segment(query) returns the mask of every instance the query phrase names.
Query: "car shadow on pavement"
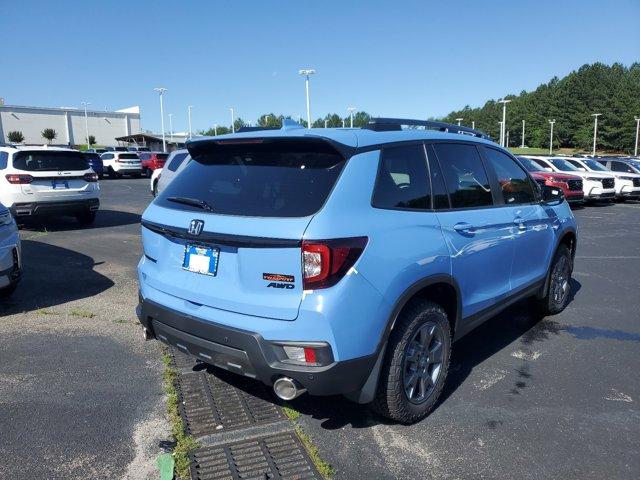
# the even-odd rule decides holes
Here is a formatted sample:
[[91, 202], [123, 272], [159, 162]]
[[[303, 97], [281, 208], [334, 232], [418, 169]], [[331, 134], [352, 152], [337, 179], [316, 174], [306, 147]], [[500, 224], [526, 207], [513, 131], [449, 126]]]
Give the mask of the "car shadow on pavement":
[[68, 231], [86, 229], [115, 227], [141, 223], [141, 215], [133, 213], [115, 210], [102, 209], [98, 211], [94, 224], [86, 226], [81, 225], [74, 217], [68, 216], [64, 216], [39, 219], [20, 219], [20, 226], [21, 230], [34, 231]]
[[92, 257], [64, 248], [32, 240], [22, 240], [23, 277], [17, 289], [11, 297], [0, 300], [0, 317], [6, 315], [41, 310], [64, 303], [97, 295], [115, 284], [108, 278], [94, 270], [95, 263]]

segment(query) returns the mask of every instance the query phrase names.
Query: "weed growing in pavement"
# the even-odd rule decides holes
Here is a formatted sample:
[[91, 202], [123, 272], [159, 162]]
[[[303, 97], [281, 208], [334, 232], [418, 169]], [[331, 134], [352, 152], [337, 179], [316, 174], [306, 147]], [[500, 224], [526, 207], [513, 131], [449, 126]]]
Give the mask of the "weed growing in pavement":
[[168, 414], [172, 430], [176, 443], [173, 453], [175, 464], [175, 468], [176, 478], [189, 478], [190, 474], [190, 455], [198, 446], [197, 441], [191, 436], [186, 434], [185, 426], [179, 412], [179, 396], [175, 385], [176, 383], [178, 372], [173, 366], [169, 355], [166, 350], [163, 354], [162, 359], [165, 368], [163, 374], [165, 391], [168, 397], [167, 402]]
[[78, 309], [75, 309], [71, 310], [70, 315], [73, 316], [85, 318], [89, 318], [90, 319], [95, 317], [95, 314], [91, 312], [83, 310]]
[[47, 309], [39, 309], [35, 311], [36, 315], [40, 315], [44, 316], [51, 315], [59, 315], [58, 313]]
[[320, 473], [325, 479], [332, 479], [336, 472], [334, 468], [320, 457], [317, 447], [312, 443], [310, 438], [302, 429], [299, 425], [295, 425], [295, 432], [309, 455], [309, 456]]
[[286, 404], [282, 406], [282, 408], [284, 413], [290, 420], [295, 421], [300, 417], [300, 412], [299, 412], [294, 408], [287, 404]]

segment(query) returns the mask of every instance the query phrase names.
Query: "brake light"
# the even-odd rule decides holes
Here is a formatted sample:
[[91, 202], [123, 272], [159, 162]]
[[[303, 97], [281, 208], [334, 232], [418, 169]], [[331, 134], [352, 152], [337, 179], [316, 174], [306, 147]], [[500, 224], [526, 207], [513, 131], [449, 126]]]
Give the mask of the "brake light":
[[7, 174], [6, 177], [7, 181], [12, 184], [28, 184], [32, 183], [33, 179], [34, 178], [30, 175], [26, 174]]
[[98, 176], [96, 173], [85, 173], [83, 177], [86, 182], [97, 182], [99, 177]]
[[327, 288], [332, 286], [342, 279], [359, 258], [368, 241], [367, 237], [348, 238], [314, 241], [303, 241], [302, 248], [303, 278], [303, 288], [306, 290]]

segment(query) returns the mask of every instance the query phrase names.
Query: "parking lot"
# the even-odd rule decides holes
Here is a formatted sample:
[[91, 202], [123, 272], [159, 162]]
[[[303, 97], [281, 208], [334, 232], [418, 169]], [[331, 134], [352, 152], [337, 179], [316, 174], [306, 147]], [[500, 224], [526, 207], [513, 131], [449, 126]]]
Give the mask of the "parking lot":
[[[301, 397], [291, 404], [301, 415], [299, 422], [318, 448], [321, 456], [336, 469], [336, 478], [637, 478], [640, 467], [640, 378], [640, 300], [640, 202], [585, 207], [575, 211], [580, 228], [571, 302], [562, 315], [540, 319], [524, 301], [483, 325], [455, 345], [450, 377], [441, 403], [428, 418], [412, 426], [390, 424], [363, 407], [338, 397], [323, 398]], [[151, 199], [146, 179], [103, 180], [101, 207], [94, 227], [80, 229], [74, 220], [28, 225], [22, 228], [25, 279], [9, 303], [2, 306], [0, 380], [0, 471], [7, 478], [153, 478], [160, 442], [170, 437], [163, 399], [159, 342], [144, 342], [133, 311], [137, 301], [136, 265], [140, 254], [139, 217]]]

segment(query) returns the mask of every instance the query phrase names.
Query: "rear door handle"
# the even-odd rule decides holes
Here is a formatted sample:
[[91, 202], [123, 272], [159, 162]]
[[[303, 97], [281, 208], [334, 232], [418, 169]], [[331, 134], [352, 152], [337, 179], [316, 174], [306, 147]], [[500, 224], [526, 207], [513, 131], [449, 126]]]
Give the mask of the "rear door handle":
[[460, 223], [456, 223], [453, 227], [454, 230], [458, 232], [472, 232], [475, 228], [474, 226], [467, 222], [458, 222]]

